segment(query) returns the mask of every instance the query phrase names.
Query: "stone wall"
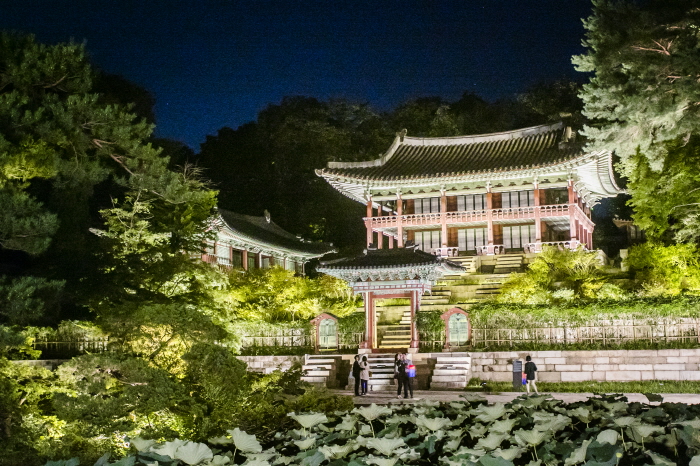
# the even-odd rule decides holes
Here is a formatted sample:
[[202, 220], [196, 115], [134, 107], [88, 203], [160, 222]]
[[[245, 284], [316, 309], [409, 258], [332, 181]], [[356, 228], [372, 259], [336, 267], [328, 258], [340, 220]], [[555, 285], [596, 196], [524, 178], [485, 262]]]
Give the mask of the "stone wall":
[[530, 355], [538, 368], [538, 380], [545, 382], [614, 381], [673, 380], [700, 380], [700, 349], [666, 349], [664, 350], [616, 350], [594, 351], [544, 351], [522, 352], [494, 352], [470, 353], [472, 359], [471, 364], [472, 376], [482, 380], [503, 381], [512, 382], [512, 363], [514, 359], [520, 359], [524, 362], [526, 356]]

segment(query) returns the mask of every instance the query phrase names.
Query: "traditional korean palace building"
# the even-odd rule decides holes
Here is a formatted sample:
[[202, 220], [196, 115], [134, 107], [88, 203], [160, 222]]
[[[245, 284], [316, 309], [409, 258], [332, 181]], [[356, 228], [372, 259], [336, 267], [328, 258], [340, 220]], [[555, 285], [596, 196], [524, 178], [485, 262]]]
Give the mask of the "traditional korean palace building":
[[245, 270], [257, 268], [267, 268], [276, 265], [299, 274], [304, 274], [304, 265], [310, 260], [336, 251], [330, 244], [314, 242], [306, 242], [284, 230], [272, 221], [268, 212], [262, 217], [243, 215], [219, 208], [219, 216], [215, 224], [218, 232], [216, 242], [207, 244], [206, 253], [201, 256], [203, 261], [225, 267], [241, 268]]
[[491, 134], [440, 138], [416, 138], [400, 133], [385, 154], [376, 160], [361, 162], [331, 162], [317, 173], [343, 194], [366, 205], [367, 245], [374, 244], [378, 249], [400, 247], [412, 240], [421, 250], [443, 256], [500, 254], [510, 251], [538, 252], [546, 243], [574, 249], [581, 245], [591, 250], [594, 225], [590, 218], [591, 208], [602, 198], [615, 196], [622, 191], [615, 182], [610, 151], [585, 153], [569, 128], [560, 123]]
[[[360, 351], [405, 347], [417, 352], [420, 344], [414, 318], [423, 295], [429, 293], [440, 277], [462, 273], [465, 256], [476, 256], [480, 264], [509, 253], [532, 256], [546, 245], [574, 249], [581, 247], [592, 249], [592, 233], [591, 208], [602, 198], [615, 196], [622, 191], [615, 182], [610, 151], [585, 153], [569, 128], [559, 123], [493, 134], [442, 138], [415, 138], [399, 133], [388, 151], [378, 159], [365, 162], [331, 162], [317, 173], [343, 194], [366, 205], [367, 250], [364, 256], [320, 263], [319, 271], [347, 280], [356, 294], [363, 294], [367, 328]], [[409, 297], [410, 313], [388, 330], [381, 342], [377, 338], [377, 318], [375, 304], [376, 299]], [[460, 345], [469, 338], [467, 313], [461, 307], [444, 311], [447, 347]], [[398, 335], [409, 324], [411, 329], [403, 336]]]

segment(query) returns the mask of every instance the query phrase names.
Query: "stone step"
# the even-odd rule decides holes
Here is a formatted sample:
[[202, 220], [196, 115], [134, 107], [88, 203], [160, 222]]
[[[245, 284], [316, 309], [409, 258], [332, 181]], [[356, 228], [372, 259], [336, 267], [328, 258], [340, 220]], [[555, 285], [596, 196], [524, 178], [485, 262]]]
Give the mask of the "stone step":
[[466, 382], [431, 382], [430, 387], [431, 390], [445, 390], [462, 389], [466, 387]]
[[401, 334], [390, 335], [386, 335], [382, 338], [385, 340], [397, 340], [395, 339], [403, 340], [407, 338], [410, 339], [410, 332], [409, 334], [403, 333], [399, 333]]
[[438, 376], [447, 376], [454, 375], [463, 376], [467, 376], [469, 372], [469, 368], [459, 369], [437, 369], [437, 368], [433, 370], [433, 377]]
[[325, 387], [326, 381], [326, 377], [306, 376], [302, 376], [301, 379], [302, 380], [306, 382], [313, 383], [323, 384]]
[[306, 360], [305, 361], [306, 363], [315, 364], [335, 364], [336, 360], [332, 358], [322, 357], [315, 357], [307, 356]]
[[435, 382], [461, 382], [465, 383], [468, 382], [468, 375], [432, 375], [431, 385]]
[[321, 364], [319, 365], [313, 364], [309, 365], [304, 365], [302, 366], [302, 370], [332, 370], [334, 369], [334, 365], [330, 364]]
[[327, 370], [310, 370], [306, 372], [306, 376], [311, 377], [326, 377], [330, 376], [331, 371]]

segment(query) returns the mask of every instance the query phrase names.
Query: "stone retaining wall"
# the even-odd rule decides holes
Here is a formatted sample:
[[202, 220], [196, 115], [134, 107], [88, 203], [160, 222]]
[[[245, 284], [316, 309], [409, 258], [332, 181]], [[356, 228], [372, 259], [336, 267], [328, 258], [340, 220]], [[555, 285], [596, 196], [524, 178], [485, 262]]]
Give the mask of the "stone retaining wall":
[[526, 356], [530, 355], [538, 368], [538, 380], [545, 382], [614, 381], [673, 380], [700, 380], [700, 349], [666, 349], [664, 350], [616, 350], [594, 351], [544, 351], [522, 352], [496, 352], [470, 353], [472, 360], [471, 366], [472, 376], [482, 380], [503, 381], [512, 382], [512, 361], [519, 358], [524, 362]]
[[249, 372], [259, 372], [267, 374], [279, 369], [285, 371], [291, 368], [294, 363], [298, 363], [303, 364], [304, 360], [304, 356], [237, 356], [237, 358], [247, 364]]

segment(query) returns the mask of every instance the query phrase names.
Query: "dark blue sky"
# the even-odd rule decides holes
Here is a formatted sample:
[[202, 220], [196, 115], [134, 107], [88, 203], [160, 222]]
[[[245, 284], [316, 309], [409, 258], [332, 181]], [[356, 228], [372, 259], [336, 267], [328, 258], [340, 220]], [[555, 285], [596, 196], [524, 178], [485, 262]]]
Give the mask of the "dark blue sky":
[[492, 100], [519, 92], [536, 81], [567, 77], [580, 79], [570, 62], [571, 55], [583, 52], [581, 19], [591, 14], [591, 0], [481, 0], [427, 1], [359, 0], [355, 1], [191, 0], [5, 0], [0, 2], [0, 28], [34, 33], [41, 42], [85, 41], [95, 64], [110, 73], [119, 74], [149, 90], [156, 98], [157, 135], [181, 140], [197, 150], [206, 137], [224, 126], [235, 127], [255, 119], [258, 111], [288, 95], [306, 95], [323, 99], [338, 97], [370, 103], [377, 110], [387, 110], [414, 97], [437, 95], [455, 101], [467, 90]]

